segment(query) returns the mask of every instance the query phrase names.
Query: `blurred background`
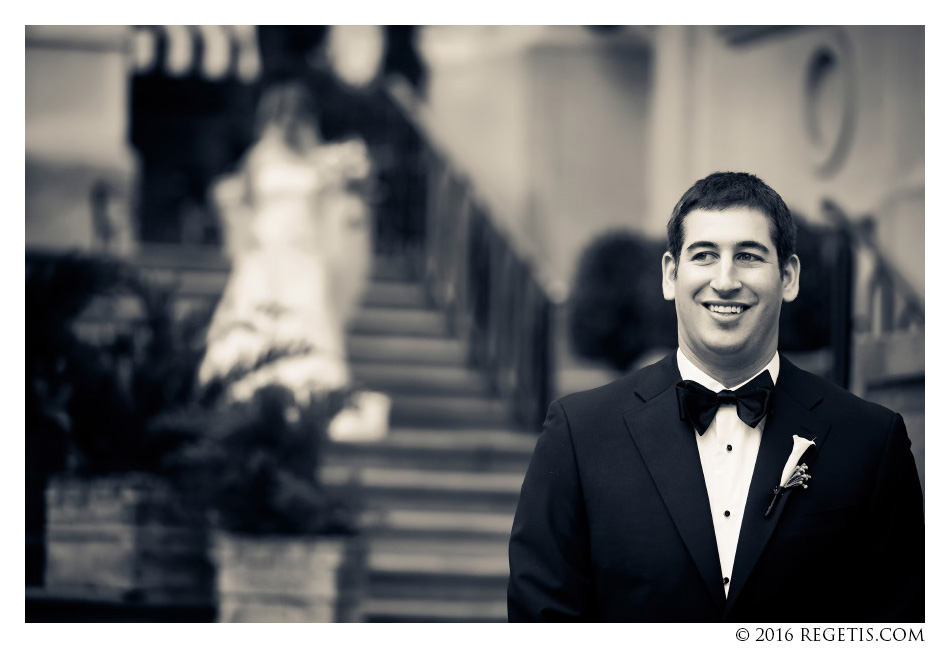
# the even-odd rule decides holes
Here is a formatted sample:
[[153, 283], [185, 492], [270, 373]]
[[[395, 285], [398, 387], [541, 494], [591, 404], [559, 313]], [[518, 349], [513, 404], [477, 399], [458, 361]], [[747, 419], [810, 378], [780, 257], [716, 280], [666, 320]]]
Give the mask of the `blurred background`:
[[[676, 348], [674, 308], [660, 297], [660, 265], [668, 214], [693, 181], [718, 170], [752, 171], [778, 191], [798, 218], [803, 290], [782, 312], [780, 348], [799, 365], [904, 415], [922, 481], [924, 470], [924, 30], [923, 26], [743, 26], [26, 26], [26, 82], [27, 620], [224, 620], [220, 552], [209, 558], [186, 515], [156, 514], [155, 489], [142, 475], [163, 475], [168, 442], [156, 419], [193, 403], [204, 332], [229, 276], [225, 224], [209, 192], [217, 178], [233, 171], [255, 139], [255, 108], [264, 88], [285, 79], [302, 79], [312, 94], [323, 140], [363, 139], [373, 160], [374, 186], [368, 194], [372, 276], [346, 336], [354, 382], [392, 397], [389, 435], [369, 444], [328, 443], [320, 447], [321, 482], [358, 490], [359, 509], [351, 534], [361, 539], [353, 593], [339, 576], [340, 603], [325, 621], [504, 621], [507, 539], [525, 468], [549, 401], [563, 394], [601, 385]], [[172, 571], [168, 559], [183, 571], [172, 584], [151, 573]], [[150, 552], [178, 545], [178, 557], [156, 559]], [[271, 620], [292, 620], [270, 603]], [[114, 481], [88, 489], [91, 477]], [[140, 483], [113, 480], [135, 472]], [[275, 580], [277, 594], [294, 587]]]

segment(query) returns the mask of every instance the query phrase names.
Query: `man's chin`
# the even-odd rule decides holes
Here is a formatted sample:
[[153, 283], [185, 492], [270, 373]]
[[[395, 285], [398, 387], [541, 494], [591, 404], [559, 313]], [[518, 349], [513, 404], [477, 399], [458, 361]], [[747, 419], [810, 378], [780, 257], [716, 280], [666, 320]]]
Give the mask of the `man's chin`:
[[748, 354], [748, 350], [745, 344], [745, 340], [719, 340], [706, 342], [701, 348], [701, 353], [698, 354], [700, 358], [706, 357], [710, 359], [714, 359], [718, 365], [727, 364], [734, 361], [737, 364], [741, 364], [742, 360]]

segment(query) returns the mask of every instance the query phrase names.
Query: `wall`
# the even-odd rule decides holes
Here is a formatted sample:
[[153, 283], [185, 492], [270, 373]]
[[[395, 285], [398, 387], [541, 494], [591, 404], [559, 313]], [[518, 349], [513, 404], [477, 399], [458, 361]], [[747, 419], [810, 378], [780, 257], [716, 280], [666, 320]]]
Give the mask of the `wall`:
[[523, 50], [537, 35], [537, 28], [521, 27], [460, 26], [456, 27], [426, 27], [420, 35], [419, 47], [429, 71], [426, 95], [421, 107], [427, 132], [457, 170], [469, 178], [480, 197], [492, 211], [500, 227], [513, 235], [525, 253], [533, 256], [537, 253], [536, 244], [526, 233], [524, 216], [529, 204], [529, 159], [528, 142], [527, 73]]
[[134, 236], [129, 218], [135, 162], [127, 143], [128, 108], [127, 27], [57, 26], [27, 27], [26, 31], [25, 75], [26, 246], [90, 248], [96, 244], [90, 198], [93, 185], [100, 180], [109, 184], [111, 191], [108, 212], [112, 222], [114, 247], [129, 249]]
[[599, 36], [580, 27], [429, 27], [422, 31], [420, 49], [431, 74], [424, 106], [427, 129], [457, 167], [468, 175], [499, 223], [526, 257], [533, 260], [537, 274], [555, 300], [565, 298], [580, 251], [599, 232], [618, 227], [636, 227], [645, 205], [646, 116], [649, 52], [637, 35]]
[[556, 300], [566, 297], [580, 253], [596, 234], [619, 227], [638, 229], [646, 206], [645, 180], [649, 52], [637, 42], [604, 40], [540, 44], [528, 52], [531, 201], [527, 219], [531, 234], [538, 238], [545, 259], [549, 291]]

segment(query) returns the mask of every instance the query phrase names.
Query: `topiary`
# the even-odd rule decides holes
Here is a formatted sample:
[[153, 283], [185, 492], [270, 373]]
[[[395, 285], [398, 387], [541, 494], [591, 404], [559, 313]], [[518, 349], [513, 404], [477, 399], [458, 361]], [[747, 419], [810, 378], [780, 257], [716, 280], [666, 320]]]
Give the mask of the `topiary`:
[[661, 262], [665, 245], [641, 237], [630, 231], [620, 230], [601, 235], [588, 245], [581, 256], [570, 296], [567, 303], [569, 338], [573, 349], [580, 357], [605, 363], [617, 371], [626, 372], [642, 354], [652, 348], [676, 346], [675, 314], [671, 303], [663, 300]]

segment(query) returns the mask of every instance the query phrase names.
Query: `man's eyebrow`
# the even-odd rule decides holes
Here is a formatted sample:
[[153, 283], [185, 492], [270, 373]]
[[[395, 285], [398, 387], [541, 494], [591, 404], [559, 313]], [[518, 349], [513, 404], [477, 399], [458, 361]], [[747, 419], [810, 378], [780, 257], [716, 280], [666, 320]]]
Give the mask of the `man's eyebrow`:
[[689, 252], [701, 248], [707, 248], [718, 249], [718, 245], [712, 242], [706, 241], [697, 241], [692, 243], [685, 248], [685, 251]]
[[743, 248], [749, 248], [757, 250], [763, 253], [768, 253], [772, 250], [767, 246], [757, 241], [753, 241], [742, 241], [737, 244], [736, 247]]

